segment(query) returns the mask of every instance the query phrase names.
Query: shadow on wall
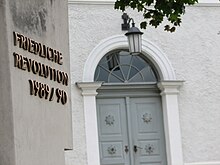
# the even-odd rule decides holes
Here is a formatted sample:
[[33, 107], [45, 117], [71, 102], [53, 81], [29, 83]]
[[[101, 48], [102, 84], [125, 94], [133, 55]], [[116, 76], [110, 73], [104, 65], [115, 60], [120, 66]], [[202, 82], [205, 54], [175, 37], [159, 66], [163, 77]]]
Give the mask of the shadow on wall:
[[[12, 0], [10, 1], [9, 2], [10, 8], [10, 12], [11, 12], [14, 25], [19, 29], [20, 29], [24, 32], [29, 32], [34, 33], [40, 35], [47, 30], [46, 25], [46, 24], [48, 17], [48, 12], [45, 6], [48, 5], [46, 1], [42, 0], [37, 0], [33, 3], [27, 2], [23, 3], [25, 2], [22, 0]], [[51, 0], [50, 3], [53, 4], [53, 0]]]

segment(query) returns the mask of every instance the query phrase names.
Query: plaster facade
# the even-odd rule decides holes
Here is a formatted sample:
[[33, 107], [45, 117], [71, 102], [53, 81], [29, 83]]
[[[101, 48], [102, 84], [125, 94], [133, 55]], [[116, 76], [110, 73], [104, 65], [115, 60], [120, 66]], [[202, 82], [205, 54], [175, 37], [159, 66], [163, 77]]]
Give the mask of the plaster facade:
[[[220, 141], [218, 137], [220, 136], [219, 125], [220, 112], [219, 114], [220, 101], [218, 102], [220, 86], [218, 85], [220, 72], [219, 73], [220, 65], [219, 49], [220, 37], [220, 25], [217, 20], [220, 18], [220, 6], [216, 4], [214, 5], [203, 5], [205, 4], [192, 7], [187, 7], [186, 13], [183, 17], [183, 24], [172, 34], [163, 31], [163, 26], [156, 29], [150, 27], [146, 30], [142, 30], [144, 33], [143, 38], [149, 40], [160, 48], [166, 55], [174, 70], [177, 80], [185, 80], [184, 85], [181, 87], [178, 100], [181, 138], [183, 154], [183, 162], [186, 164], [220, 164]], [[86, 130], [84, 114], [83, 98], [80, 90], [76, 87], [75, 82], [84, 82], [84, 70], [86, 62], [94, 48], [108, 38], [118, 35], [122, 35], [126, 32], [120, 30], [122, 21], [121, 17], [122, 13], [113, 9], [113, 3], [104, 3], [100, 4], [94, 3], [75, 3], [73, 2], [69, 4], [70, 57], [72, 82], [72, 100], [73, 106], [72, 110], [73, 126], [73, 151], [69, 151], [66, 155], [66, 164], [88, 164], [87, 154]], [[132, 10], [128, 10], [127, 12], [130, 17], [134, 18], [137, 26], [141, 20], [141, 15]]]

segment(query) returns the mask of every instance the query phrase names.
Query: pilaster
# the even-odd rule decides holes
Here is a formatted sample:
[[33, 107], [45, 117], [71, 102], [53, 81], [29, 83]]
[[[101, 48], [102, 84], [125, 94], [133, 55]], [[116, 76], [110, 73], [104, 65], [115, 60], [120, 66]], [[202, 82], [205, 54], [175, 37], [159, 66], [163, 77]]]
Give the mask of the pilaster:
[[85, 122], [86, 136], [87, 156], [88, 165], [100, 165], [99, 146], [98, 138], [98, 134], [96, 106], [96, 95], [99, 94], [95, 91], [102, 85], [102, 82], [83, 82], [81, 83], [76, 83], [77, 86], [82, 90], [82, 94], [84, 101], [84, 112]]
[[166, 141], [167, 159], [169, 165], [183, 165], [183, 159], [182, 146], [181, 135], [179, 117], [178, 96], [179, 92], [179, 88], [183, 85], [183, 81], [165, 81], [158, 83], [158, 87], [159, 87], [161, 91], [162, 101], [163, 113], [164, 123], [165, 137]]

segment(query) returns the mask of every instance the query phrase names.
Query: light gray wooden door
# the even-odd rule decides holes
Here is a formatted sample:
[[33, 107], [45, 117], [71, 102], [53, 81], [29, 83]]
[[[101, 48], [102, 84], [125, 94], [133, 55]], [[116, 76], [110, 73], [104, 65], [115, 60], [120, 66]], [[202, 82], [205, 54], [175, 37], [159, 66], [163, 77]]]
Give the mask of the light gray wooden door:
[[165, 143], [164, 136], [163, 125], [162, 110], [160, 100], [159, 98], [132, 98], [134, 99], [130, 99], [130, 103], [131, 107], [129, 111], [131, 123], [132, 123], [132, 133], [133, 137], [132, 141], [134, 148], [134, 164], [137, 165], [149, 164], [152, 165], [166, 165]]
[[112, 98], [108, 99], [106, 98], [97, 99], [97, 114], [98, 120], [99, 138], [99, 142], [101, 162], [102, 165], [166, 165], [166, 157], [163, 124], [161, 103], [159, 97], [145, 97], [139, 98], [125, 97], [120, 98]]
[[119, 99], [98, 99], [97, 102], [97, 108], [99, 135], [100, 155], [102, 164], [127, 165], [129, 164], [129, 159], [127, 153], [129, 152], [126, 152], [128, 148], [128, 136], [127, 138], [128, 131], [126, 123], [126, 117], [125, 100], [121, 98]]

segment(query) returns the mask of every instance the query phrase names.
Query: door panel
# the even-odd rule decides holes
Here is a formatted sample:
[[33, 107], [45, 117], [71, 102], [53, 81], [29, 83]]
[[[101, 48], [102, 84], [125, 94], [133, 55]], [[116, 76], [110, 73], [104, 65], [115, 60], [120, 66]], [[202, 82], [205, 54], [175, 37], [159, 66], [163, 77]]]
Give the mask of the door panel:
[[128, 154], [125, 150], [125, 146], [128, 146], [127, 132], [126, 121], [126, 116], [125, 103], [124, 99], [97, 99], [97, 106], [98, 124], [99, 132], [100, 150], [101, 164], [122, 165], [129, 165], [129, 159], [127, 154]]
[[134, 154], [135, 165], [150, 163], [150, 164], [154, 163], [162, 165], [166, 165], [166, 159], [164, 137], [163, 124], [162, 111], [160, 101], [160, 99], [155, 97], [156, 98], [132, 98], [130, 99], [131, 109], [130, 111], [132, 118], [130, 119], [132, 123], [133, 129], [132, 127], [133, 135], [133, 140], [134, 146], [137, 146], [137, 150]]

